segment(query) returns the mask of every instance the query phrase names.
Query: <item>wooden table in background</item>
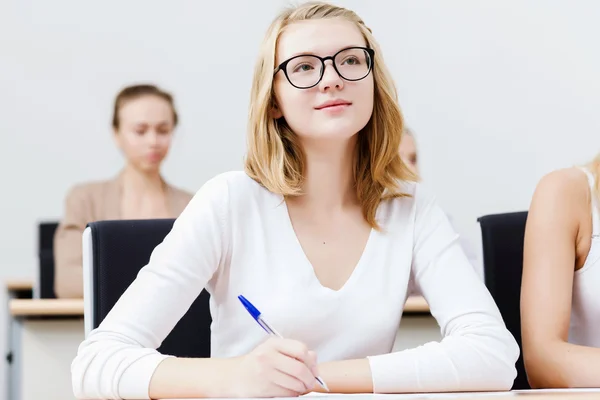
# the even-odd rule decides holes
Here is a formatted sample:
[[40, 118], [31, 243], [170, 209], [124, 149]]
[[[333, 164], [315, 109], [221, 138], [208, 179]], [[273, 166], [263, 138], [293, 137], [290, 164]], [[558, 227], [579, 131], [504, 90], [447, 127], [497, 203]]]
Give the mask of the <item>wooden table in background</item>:
[[429, 313], [430, 311], [428, 304], [425, 299], [421, 296], [412, 296], [407, 299], [404, 309], [404, 313]]
[[28, 316], [45, 317], [56, 316], [60, 317], [71, 316], [78, 316], [82, 317], [84, 313], [83, 299], [14, 299], [9, 302], [9, 311], [12, 316], [21, 317]]
[[28, 279], [14, 279], [12, 280], [7, 280], [5, 283], [8, 291], [32, 290], [33, 288], [33, 281]]
[[[83, 316], [84, 307], [82, 299], [14, 299], [9, 302], [9, 311], [12, 316]], [[404, 314], [429, 313], [429, 307], [426, 301], [421, 297], [409, 297], [405, 305]]]
[[[9, 310], [11, 315], [16, 316], [58, 316], [77, 315], [82, 316], [84, 308], [82, 299], [14, 299], [9, 302]], [[409, 297], [405, 305], [404, 314], [429, 313], [429, 307], [424, 298], [420, 297]]]
[[7, 292], [7, 297], [9, 300], [15, 298], [20, 298], [24, 299], [26, 298], [31, 299], [33, 296], [34, 283], [32, 280], [24, 279], [12, 279], [10, 280], [6, 280], [5, 284]]

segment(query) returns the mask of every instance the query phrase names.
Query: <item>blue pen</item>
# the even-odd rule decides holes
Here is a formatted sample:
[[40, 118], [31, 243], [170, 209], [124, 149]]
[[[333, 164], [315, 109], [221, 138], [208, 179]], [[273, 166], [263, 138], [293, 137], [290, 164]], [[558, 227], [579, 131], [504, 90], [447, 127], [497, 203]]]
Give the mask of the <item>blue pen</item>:
[[[247, 300], [244, 296], [240, 295], [238, 298], [246, 309], [259, 325], [270, 335], [282, 338], [282, 336], [274, 329], [262, 318], [261, 313], [254, 305]], [[328, 392], [330, 392], [326, 384], [321, 378], [317, 376], [316, 379], [319, 384]]]

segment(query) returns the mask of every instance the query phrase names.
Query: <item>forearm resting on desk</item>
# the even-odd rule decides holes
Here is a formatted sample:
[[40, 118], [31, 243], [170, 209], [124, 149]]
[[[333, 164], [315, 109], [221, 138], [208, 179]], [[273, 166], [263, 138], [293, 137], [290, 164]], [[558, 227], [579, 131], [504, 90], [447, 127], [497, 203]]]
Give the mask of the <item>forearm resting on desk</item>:
[[215, 397], [226, 397], [228, 385], [227, 382], [227, 371], [232, 368], [232, 359], [198, 358], [194, 359], [176, 358], [167, 358], [160, 363], [152, 377], [149, 388], [149, 396], [154, 399], [163, 398], [192, 398]]
[[585, 347], [561, 341], [559, 342], [548, 343], [538, 340], [535, 344], [524, 347], [524, 359], [529, 382], [532, 388], [585, 388], [600, 387], [600, 348]]
[[[150, 382], [149, 395], [152, 398], [231, 397], [231, 386], [234, 386], [235, 382], [228, 382], [230, 376], [228, 372], [234, 367], [235, 359], [190, 359], [168, 358], [160, 363]], [[331, 393], [373, 393], [373, 387], [368, 359], [359, 359], [324, 363], [319, 365], [319, 373], [326, 382]], [[313, 391], [318, 392], [325, 391], [317, 384]]]
[[[348, 360], [323, 363], [318, 366], [320, 375], [327, 385], [331, 393], [373, 393], [373, 385], [371, 371], [368, 359], [357, 359], [355, 360]], [[326, 392], [320, 385], [316, 385], [313, 391], [318, 392]]]

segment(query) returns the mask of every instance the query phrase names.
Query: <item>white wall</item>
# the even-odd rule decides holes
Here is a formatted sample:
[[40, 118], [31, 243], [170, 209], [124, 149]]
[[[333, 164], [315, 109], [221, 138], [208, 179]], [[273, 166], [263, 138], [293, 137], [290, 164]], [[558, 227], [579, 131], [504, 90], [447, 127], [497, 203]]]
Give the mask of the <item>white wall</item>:
[[[175, 93], [182, 120], [175, 146], [164, 169], [167, 180], [193, 191], [220, 171], [241, 168], [245, 144], [245, 127], [251, 75], [258, 45], [270, 20], [286, 0], [183, 1], [109, 0], [91, 3], [74, 0], [3, 0], [0, 4], [0, 161], [2, 196], [0, 211], [0, 278], [33, 276], [36, 267], [35, 236], [37, 220], [60, 218], [65, 191], [75, 182], [112, 177], [121, 167], [121, 158], [112, 144], [109, 123], [113, 97], [123, 85], [139, 81], [153, 81]], [[550, 170], [586, 161], [600, 149], [600, 53], [598, 49], [600, 3], [595, 1], [534, 0], [456, 1], [339, 0], [360, 13], [382, 44], [385, 59], [396, 79], [405, 116], [417, 134], [424, 179], [438, 190], [440, 201], [470, 239], [478, 242], [477, 217], [484, 214], [526, 209], [537, 179]]]

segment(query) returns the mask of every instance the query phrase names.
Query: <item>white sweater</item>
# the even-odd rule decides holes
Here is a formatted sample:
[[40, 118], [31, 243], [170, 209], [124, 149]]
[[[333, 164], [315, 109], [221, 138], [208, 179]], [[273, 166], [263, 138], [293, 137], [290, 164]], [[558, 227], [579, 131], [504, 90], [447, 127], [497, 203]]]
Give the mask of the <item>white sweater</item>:
[[[446, 216], [419, 184], [405, 183], [404, 190], [413, 196], [384, 201], [377, 210], [377, 219], [384, 230], [372, 231], [362, 257], [346, 284], [338, 291], [323, 287], [317, 279], [294, 233], [283, 198], [266, 190], [242, 172], [230, 172], [215, 177], [200, 189], [177, 220], [164, 242], [155, 249], [149, 262], [98, 328], [91, 333], [81, 345], [72, 365], [72, 379], [75, 396], [89, 398], [147, 398], [150, 379], [158, 364], [166, 357], [155, 350], [205, 286], [211, 295], [212, 329], [212, 357], [231, 357], [246, 354], [265, 339], [265, 334], [238, 301], [237, 296], [243, 294], [261, 310], [266, 320], [285, 337], [302, 341], [317, 353], [319, 361], [369, 358], [375, 392], [413, 392], [499, 390], [510, 389], [516, 374], [515, 365], [519, 352], [517, 344], [505, 327], [495, 303], [464, 254]], [[440, 343], [434, 342], [412, 349], [390, 354], [399, 325], [409, 285], [414, 285], [426, 299], [444, 337]]]

